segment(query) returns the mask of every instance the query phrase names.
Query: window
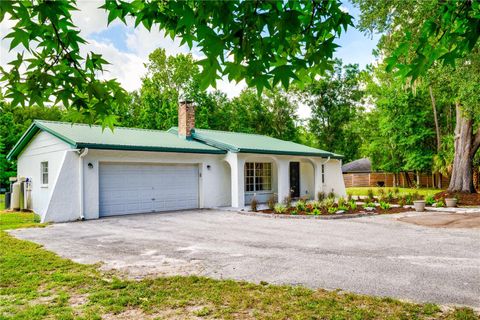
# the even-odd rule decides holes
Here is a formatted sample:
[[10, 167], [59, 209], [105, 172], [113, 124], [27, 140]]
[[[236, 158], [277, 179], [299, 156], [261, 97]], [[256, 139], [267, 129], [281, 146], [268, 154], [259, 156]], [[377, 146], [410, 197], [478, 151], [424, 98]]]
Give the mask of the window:
[[245, 188], [246, 192], [265, 191], [271, 191], [272, 187], [272, 163], [261, 163], [247, 162], [245, 165]]
[[47, 186], [48, 184], [48, 162], [41, 162], [41, 175], [40, 173], [41, 185], [43, 186]]
[[325, 166], [323, 163], [321, 166], [322, 182], [323, 183], [325, 183]]

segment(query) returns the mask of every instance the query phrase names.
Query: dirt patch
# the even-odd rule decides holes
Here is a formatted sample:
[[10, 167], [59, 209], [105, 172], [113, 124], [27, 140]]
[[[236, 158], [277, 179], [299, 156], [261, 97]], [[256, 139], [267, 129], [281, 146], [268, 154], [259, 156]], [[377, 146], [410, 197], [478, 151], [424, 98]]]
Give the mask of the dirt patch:
[[446, 191], [443, 191], [436, 194], [435, 194], [434, 198], [436, 199], [453, 198], [457, 198], [458, 200], [457, 204], [459, 205], [470, 206], [475, 206], [480, 205], [480, 194], [478, 193], [470, 193], [456, 192], [454, 193]]
[[[171, 309], [161, 310], [151, 314], [148, 314], [143, 311], [139, 309], [130, 309], [117, 314], [110, 313], [102, 315], [102, 320], [125, 320], [148, 319], [172, 319], [176, 320], [193, 319], [203, 319], [194, 314], [197, 312], [197, 308], [192, 308], [192, 310], [176, 309]], [[200, 306], [198, 309], [199, 310], [203, 309]]]
[[438, 214], [424, 215], [405, 217], [400, 218], [397, 220], [417, 225], [438, 228], [465, 228], [467, 229], [480, 228], [480, 214], [461, 214], [458, 213], [454, 214]]

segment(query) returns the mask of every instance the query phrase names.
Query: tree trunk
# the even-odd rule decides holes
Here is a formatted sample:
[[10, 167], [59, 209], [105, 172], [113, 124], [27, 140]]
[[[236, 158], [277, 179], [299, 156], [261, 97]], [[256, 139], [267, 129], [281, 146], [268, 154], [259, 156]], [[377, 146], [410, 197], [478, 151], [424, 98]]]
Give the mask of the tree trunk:
[[464, 117], [459, 103], [456, 103], [456, 121], [454, 141], [455, 150], [452, 174], [448, 191], [453, 192], [464, 192], [471, 193], [475, 192], [473, 181], [473, 158], [480, 145], [480, 128], [473, 136], [473, 120]]
[[[431, 84], [429, 87], [429, 91], [431, 99], [432, 106], [434, 119], [436, 135], [437, 147], [437, 153], [439, 153], [441, 148], [441, 136], [438, 119], [436, 105], [436, 101], [433, 92]], [[441, 174], [437, 172], [437, 176], [439, 177], [437, 185], [438, 189], [442, 189], [442, 183]]]

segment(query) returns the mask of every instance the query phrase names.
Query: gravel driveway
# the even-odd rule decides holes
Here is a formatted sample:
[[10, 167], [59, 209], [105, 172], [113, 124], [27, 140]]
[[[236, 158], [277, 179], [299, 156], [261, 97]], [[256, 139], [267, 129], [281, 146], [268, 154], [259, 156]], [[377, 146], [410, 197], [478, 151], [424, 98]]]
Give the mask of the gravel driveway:
[[278, 219], [242, 215], [232, 212], [212, 210], [121, 216], [81, 222], [55, 224], [43, 229], [28, 229], [11, 231], [15, 236], [42, 244], [48, 249], [77, 262], [86, 263], [104, 262], [104, 269], [116, 268], [138, 277], [151, 275], [198, 274], [216, 278], [230, 278], [250, 281], [302, 285], [332, 289], [339, 288], [353, 292], [444, 304], [460, 304], [480, 308], [480, 229], [450, 229], [425, 227], [398, 221], [399, 217], [416, 214], [412, 213], [336, 220]]

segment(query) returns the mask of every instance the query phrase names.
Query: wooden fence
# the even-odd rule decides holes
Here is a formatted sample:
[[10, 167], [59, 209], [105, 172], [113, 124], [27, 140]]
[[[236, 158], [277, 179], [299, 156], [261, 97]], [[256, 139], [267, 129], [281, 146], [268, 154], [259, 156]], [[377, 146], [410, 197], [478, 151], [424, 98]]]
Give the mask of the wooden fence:
[[[409, 187], [409, 183], [417, 183], [417, 175], [413, 172], [409, 172], [407, 173], [401, 173], [397, 174], [389, 173], [344, 173], [343, 176], [346, 187], [374, 187], [379, 186], [392, 187], [396, 186], [401, 187]], [[436, 177], [431, 174], [419, 174], [419, 185], [422, 187], [427, 187], [429, 188], [436, 187]], [[444, 188], [448, 187], [449, 181], [449, 177], [442, 177], [442, 187]]]

